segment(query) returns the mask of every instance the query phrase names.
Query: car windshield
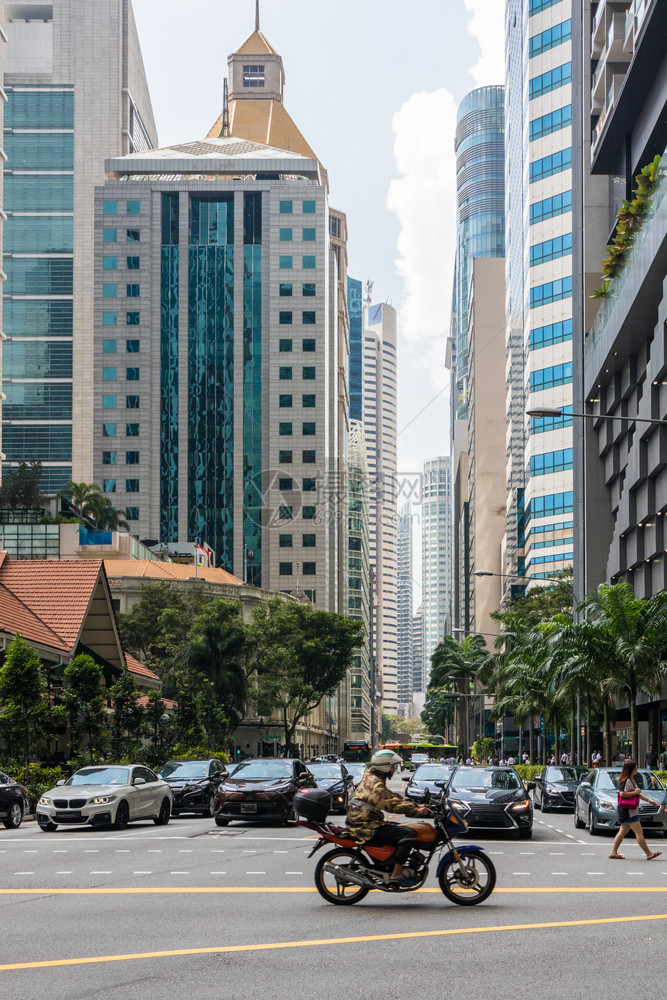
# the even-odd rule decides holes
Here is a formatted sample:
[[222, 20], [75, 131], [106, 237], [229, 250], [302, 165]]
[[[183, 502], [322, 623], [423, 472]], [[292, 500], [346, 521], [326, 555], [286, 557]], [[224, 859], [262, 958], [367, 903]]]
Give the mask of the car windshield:
[[429, 780], [444, 779], [451, 773], [452, 767], [435, 764], [424, 764], [419, 766], [413, 776], [413, 780]]
[[[363, 776], [366, 770], [366, 765], [362, 763], [346, 763], [345, 766], [348, 772], [354, 776]], [[312, 765], [311, 768], [312, 771]]]
[[411, 758], [411, 762], [415, 764], [419, 764], [425, 762], [429, 759], [427, 754], [423, 754], [413, 754]]
[[516, 772], [509, 770], [485, 770], [474, 768], [459, 768], [455, 772], [449, 787], [449, 792], [464, 791], [486, 791], [494, 788], [511, 790], [521, 788], [523, 783]]
[[315, 778], [341, 778], [341, 770], [340, 766], [334, 764], [316, 763], [309, 764], [309, 769]]
[[[638, 771], [634, 776], [634, 780], [639, 789], [653, 791], [661, 791], [665, 789], [660, 781], [651, 773]], [[597, 788], [610, 790], [613, 788], [617, 790], [621, 771], [603, 771], [598, 776]]]
[[177, 762], [169, 762], [162, 767], [159, 772], [160, 777], [165, 778], [169, 777], [180, 778], [198, 778], [207, 777], [209, 772], [209, 767], [208, 762], [187, 762], [183, 763]]
[[234, 773], [234, 777], [243, 779], [276, 778], [291, 778], [293, 773], [292, 766], [290, 762], [275, 760], [277, 761], [252, 761], [240, 764]]
[[94, 785], [127, 785], [129, 782], [129, 769], [122, 767], [88, 767], [78, 771], [70, 777], [66, 784], [70, 786], [87, 784]]
[[549, 767], [546, 771], [545, 780], [550, 781], [579, 781], [581, 775], [577, 773], [576, 769], [572, 767]]

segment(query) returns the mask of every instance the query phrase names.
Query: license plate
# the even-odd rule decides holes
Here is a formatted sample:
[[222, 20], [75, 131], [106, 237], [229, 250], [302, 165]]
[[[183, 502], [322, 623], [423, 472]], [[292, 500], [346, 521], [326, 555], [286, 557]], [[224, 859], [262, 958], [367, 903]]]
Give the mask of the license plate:
[[257, 803], [241, 803], [241, 813], [257, 813]]
[[71, 811], [69, 812], [56, 812], [54, 817], [57, 822], [65, 822], [69, 821], [80, 820], [83, 814], [79, 811]]

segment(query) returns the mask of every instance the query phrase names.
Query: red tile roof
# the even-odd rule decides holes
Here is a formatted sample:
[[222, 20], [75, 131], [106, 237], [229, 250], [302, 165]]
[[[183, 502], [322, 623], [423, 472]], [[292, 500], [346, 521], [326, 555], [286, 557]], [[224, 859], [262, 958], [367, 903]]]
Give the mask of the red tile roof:
[[0, 584], [0, 631], [13, 635], [19, 634], [29, 641], [52, 648], [68, 652], [70, 647], [17, 597], [4, 586]]
[[130, 654], [126, 652], [124, 654], [128, 670], [135, 675], [146, 677], [155, 680], [160, 680], [159, 676], [150, 670], [143, 664]]
[[105, 568], [107, 575], [110, 579], [125, 577], [169, 580], [173, 579], [182, 580], [196, 577], [202, 581], [240, 586], [244, 582], [221, 568], [198, 567], [195, 575], [195, 566], [191, 564], [169, 563], [153, 560], [105, 559]]
[[[174, 711], [178, 708], [177, 702], [161, 696], [161, 700], [164, 704], [166, 710], [170, 710]], [[137, 700], [137, 704], [145, 708], [149, 703], [149, 699], [147, 695], [142, 695]]]

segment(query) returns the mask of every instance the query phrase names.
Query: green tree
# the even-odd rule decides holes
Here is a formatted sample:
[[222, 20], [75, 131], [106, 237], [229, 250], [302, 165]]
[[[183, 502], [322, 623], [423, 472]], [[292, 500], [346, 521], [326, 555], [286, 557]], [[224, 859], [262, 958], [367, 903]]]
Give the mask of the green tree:
[[397, 734], [404, 731], [404, 720], [397, 715], [387, 713], [382, 710], [381, 735], [382, 742], [387, 742], [395, 739]]
[[0, 506], [9, 508], [13, 510], [39, 510], [43, 505], [45, 499], [39, 484], [42, 472], [42, 462], [27, 462], [21, 461], [17, 467], [11, 467], [3, 472], [2, 484], [0, 488]]
[[492, 616], [502, 624], [502, 616], [507, 613], [518, 616], [531, 625], [536, 625], [544, 620], [559, 614], [571, 615], [574, 605], [573, 582], [573, 572], [571, 566], [551, 575], [548, 583], [534, 586], [528, 589], [524, 595], [516, 598], [510, 602], [504, 612], [497, 612]]
[[[458, 720], [458, 736], [465, 754], [469, 753], [468, 716], [469, 696], [472, 692], [473, 682], [480, 665], [487, 656], [484, 638], [480, 635], [472, 634], [464, 637], [460, 643], [450, 636], [445, 636], [435, 649], [431, 657], [431, 672], [422, 719], [425, 724], [429, 727], [441, 720], [443, 725], [442, 729], [432, 731], [443, 735], [445, 719], [449, 720], [452, 711]], [[447, 700], [455, 703], [450, 711], [446, 706]]]
[[58, 493], [58, 497], [68, 499], [71, 505], [79, 517], [94, 520], [93, 516], [96, 504], [105, 499], [97, 483], [74, 482], [70, 479]]
[[138, 749], [145, 719], [143, 707], [139, 703], [139, 693], [132, 675], [127, 670], [123, 670], [119, 678], [109, 691], [113, 706], [111, 741], [112, 753], [115, 759], [120, 760], [133, 755]]
[[298, 723], [319, 704], [325, 696], [333, 694], [350, 667], [355, 648], [363, 641], [364, 627], [361, 621], [330, 612], [314, 610], [311, 606], [284, 602], [277, 598], [257, 607], [252, 614], [252, 643], [257, 674], [257, 700], [260, 713], [267, 714], [277, 707], [281, 713], [285, 738], [285, 756], [289, 755]]
[[490, 737], [484, 737], [475, 741], [471, 749], [472, 757], [477, 761], [487, 760], [495, 756], [496, 748], [495, 740]]
[[68, 712], [70, 724], [70, 757], [75, 758], [79, 753], [82, 737], [86, 735], [91, 764], [95, 750], [102, 752], [105, 748], [108, 729], [105, 702], [101, 685], [103, 674], [103, 668], [89, 654], [79, 654], [72, 659], [64, 670], [65, 692], [65, 702]]
[[31, 751], [35, 751], [50, 729], [50, 710], [45, 694], [45, 685], [42, 662], [32, 646], [20, 635], [16, 635], [6, 650], [4, 662], [0, 668], [0, 726], [12, 746], [21, 749], [23, 762], [27, 764]]
[[118, 616], [123, 647], [135, 655], [161, 676], [169, 672], [178, 648], [186, 641], [194, 620], [212, 600], [211, 596], [199, 588], [185, 592], [178, 589], [171, 583], [164, 580], [143, 585], [140, 598], [129, 611]]

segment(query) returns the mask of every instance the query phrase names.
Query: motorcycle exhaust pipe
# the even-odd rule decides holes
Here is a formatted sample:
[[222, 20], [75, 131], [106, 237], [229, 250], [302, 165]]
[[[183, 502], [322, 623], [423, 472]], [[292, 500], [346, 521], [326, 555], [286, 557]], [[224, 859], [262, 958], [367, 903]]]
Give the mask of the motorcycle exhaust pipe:
[[348, 870], [336, 865], [328, 863], [324, 866], [324, 870], [328, 873], [334, 875], [336, 879], [343, 883], [354, 884], [365, 887], [373, 885], [370, 881], [362, 876], [349, 872]]

